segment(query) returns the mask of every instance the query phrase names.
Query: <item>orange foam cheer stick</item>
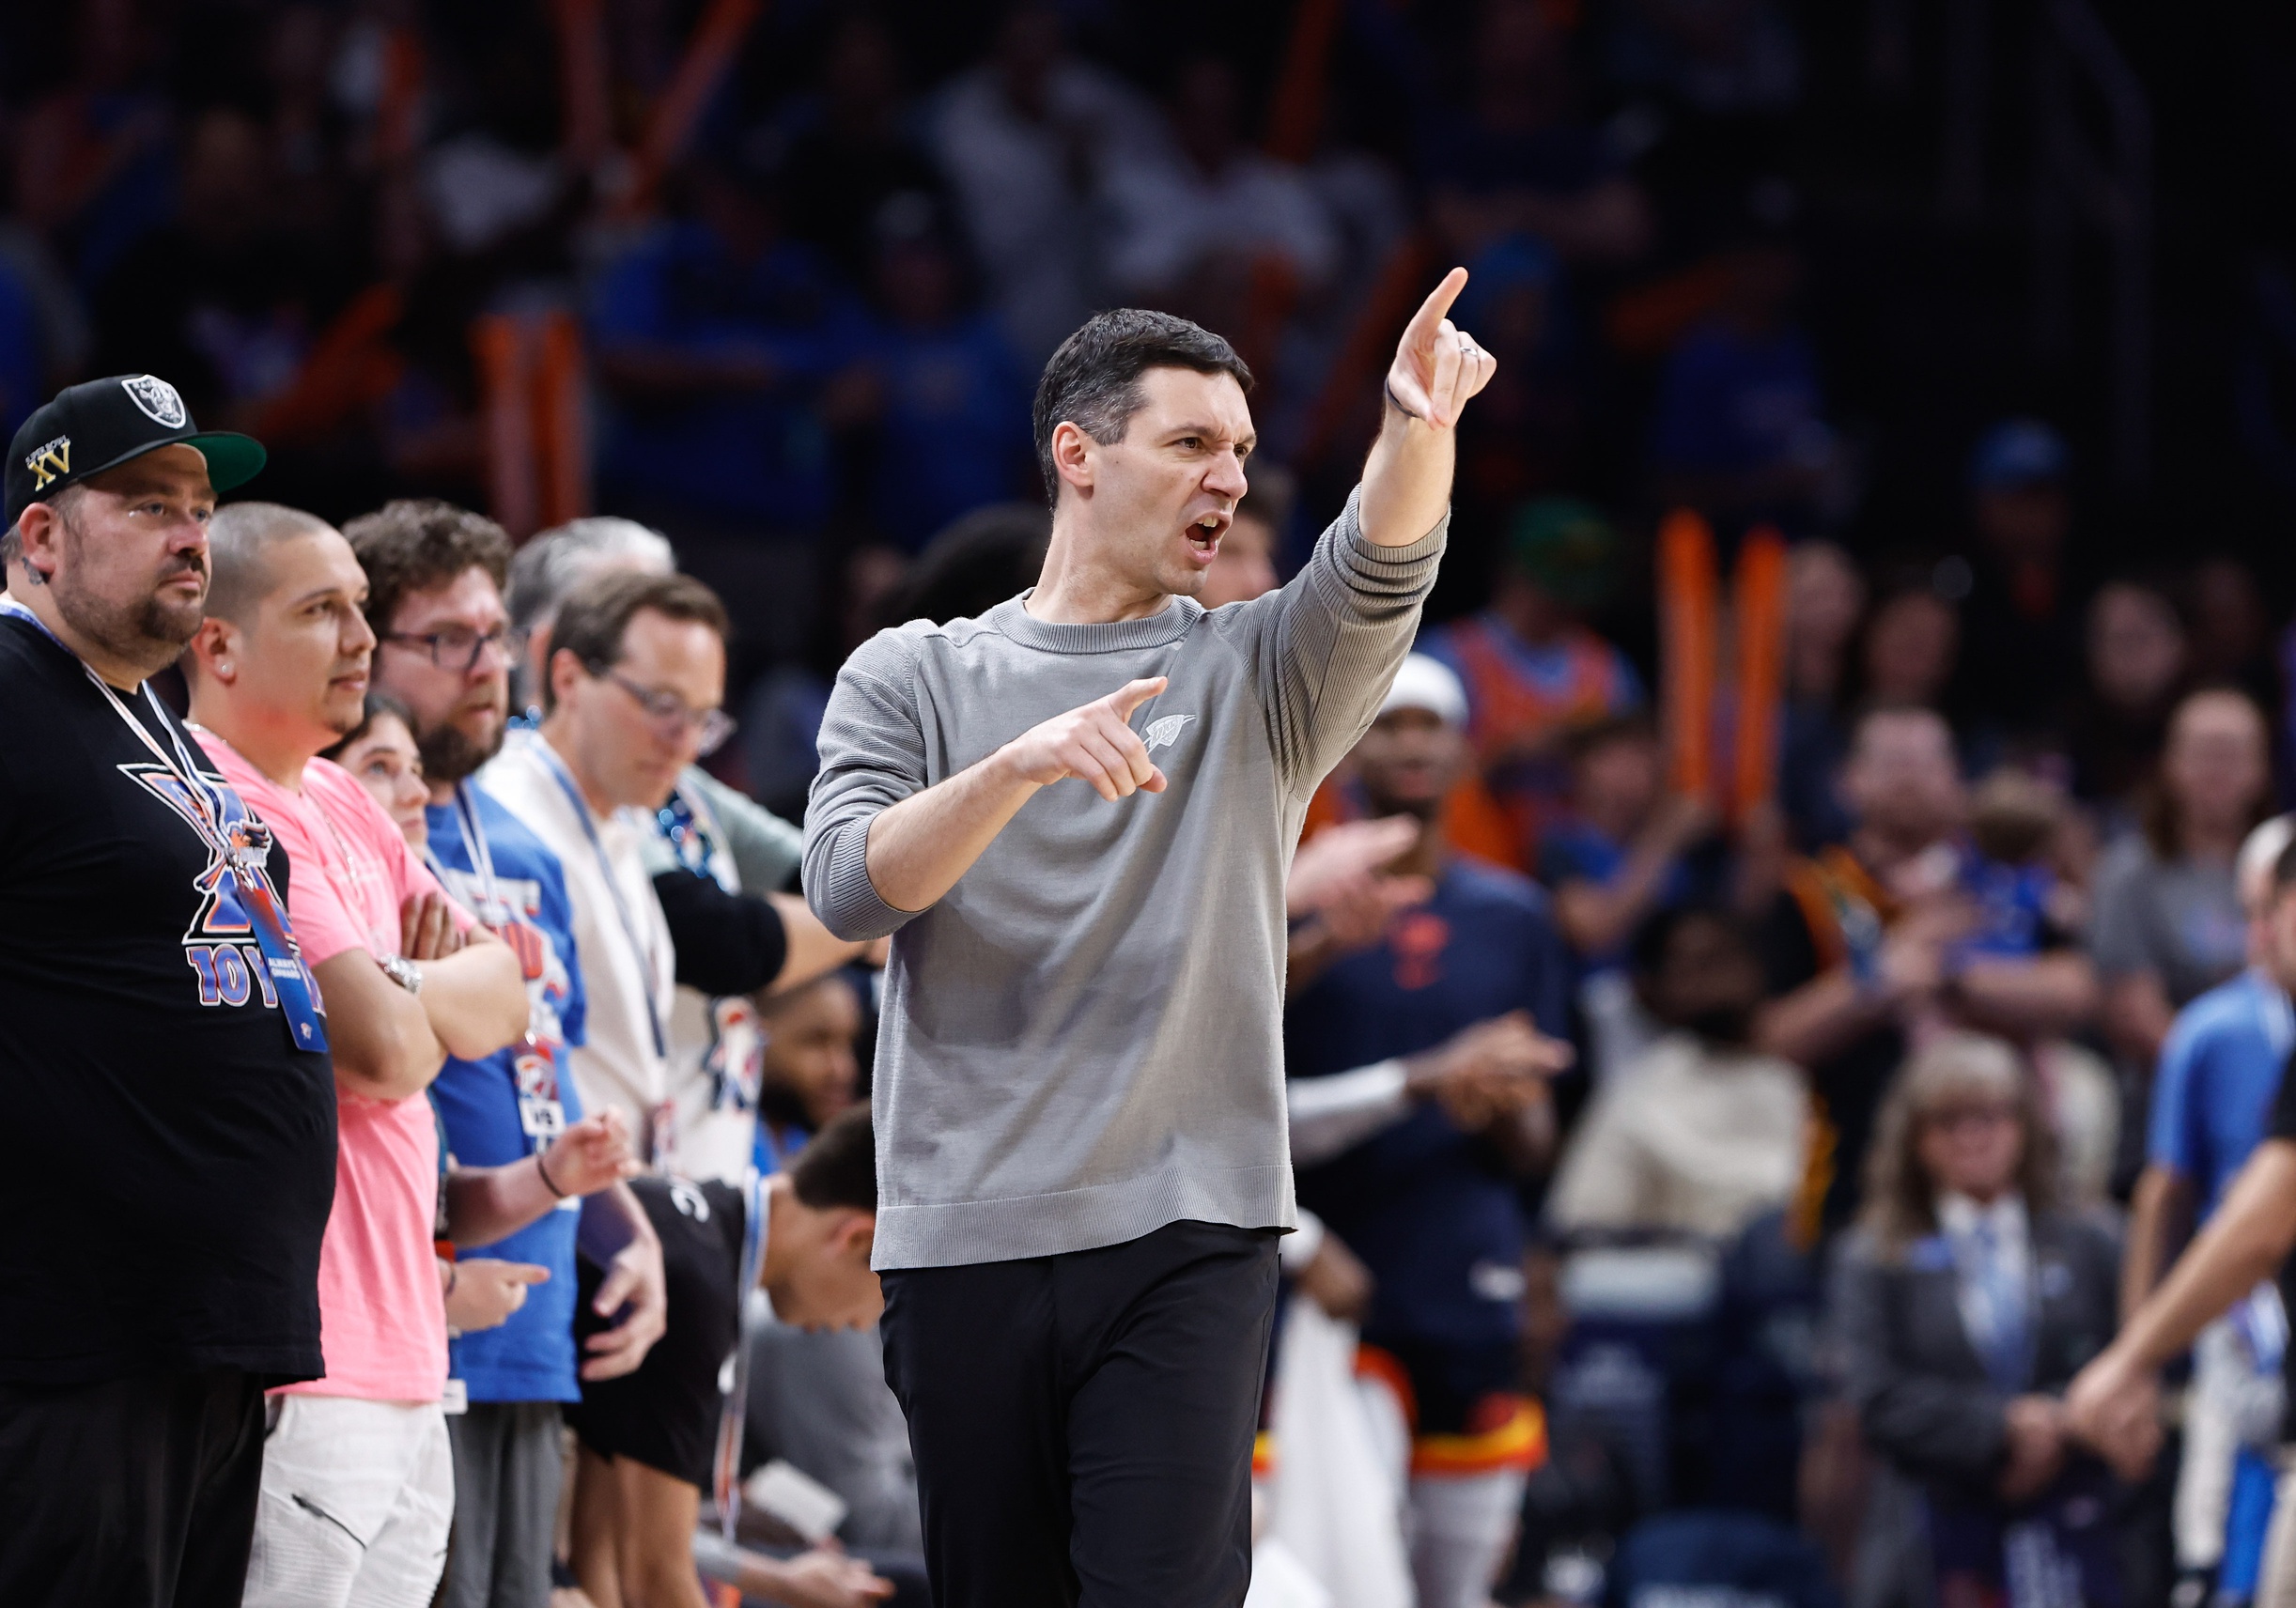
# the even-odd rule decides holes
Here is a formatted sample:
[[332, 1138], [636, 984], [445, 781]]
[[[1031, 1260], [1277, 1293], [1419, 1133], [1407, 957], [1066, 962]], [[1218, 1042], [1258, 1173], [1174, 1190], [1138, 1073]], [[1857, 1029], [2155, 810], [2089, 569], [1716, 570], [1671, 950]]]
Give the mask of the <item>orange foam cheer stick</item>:
[[1668, 781], [1673, 791], [1691, 796], [1711, 797], [1713, 776], [1713, 715], [1716, 639], [1717, 575], [1713, 535], [1707, 522], [1694, 511], [1679, 508], [1666, 517], [1658, 533], [1657, 564], [1663, 685], [1662, 715], [1669, 750]]
[[1733, 817], [1740, 822], [1774, 797], [1785, 656], [1787, 562], [1785, 542], [1774, 529], [1764, 526], [1750, 532], [1742, 546], [1735, 577], [1735, 617], [1738, 674], [1735, 766], [1730, 798]]

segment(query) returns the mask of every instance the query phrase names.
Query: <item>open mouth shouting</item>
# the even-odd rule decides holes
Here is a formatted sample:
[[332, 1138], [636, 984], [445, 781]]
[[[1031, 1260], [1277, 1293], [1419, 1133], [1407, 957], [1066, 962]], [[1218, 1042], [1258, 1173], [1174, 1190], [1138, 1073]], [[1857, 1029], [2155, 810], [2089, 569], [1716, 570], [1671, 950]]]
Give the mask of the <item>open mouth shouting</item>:
[[1232, 521], [1232, 515], [1215, 511], [1203, 514], [1187, 527], [1185, 533], [1190, 547], [1192, 557], [1197, 564], [1207, 566], [1217, 558], [1220, 539]]

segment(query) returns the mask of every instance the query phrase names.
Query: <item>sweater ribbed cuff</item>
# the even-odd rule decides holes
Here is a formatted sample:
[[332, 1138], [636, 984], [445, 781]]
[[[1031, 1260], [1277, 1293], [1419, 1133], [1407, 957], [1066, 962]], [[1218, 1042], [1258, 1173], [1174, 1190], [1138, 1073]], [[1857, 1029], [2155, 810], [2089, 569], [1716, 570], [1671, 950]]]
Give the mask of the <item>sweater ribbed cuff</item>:
[[880, 896], [869, 875], [866, 859], [868, 833], [872, 816], [845, 821], [830, 830], [833, 840], [824, 886], [812, 896], [814, 910], [835, 935], [847, 941], [864, 941], [890, 935], [919, 914], [892, 906]]

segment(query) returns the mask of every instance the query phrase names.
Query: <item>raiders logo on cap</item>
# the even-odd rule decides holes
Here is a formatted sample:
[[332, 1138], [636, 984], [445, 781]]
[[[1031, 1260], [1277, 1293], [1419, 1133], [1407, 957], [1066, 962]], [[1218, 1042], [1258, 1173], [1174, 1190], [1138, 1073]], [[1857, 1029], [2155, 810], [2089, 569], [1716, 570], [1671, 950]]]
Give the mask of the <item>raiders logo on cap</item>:
[[174, 430], [185, 427], [188, 422], [188, 414], [179, 394], [171, 384], [152, 375], [123, 377], [118, 382], [137, 407], [145, 415], [166, 429]]
[[27, 506], [153, 450], [180, 443], [196, 449], [205, 456], [210, 485], [219, 493], [241, 485], [260, 471], [267, 457], [260, 443], [234, 432], [199, 432], [178, 388], [159, 377], [143, 374], [111, 377], [69, 387], [33, 413], [14, 434], [6, 466], [6, 521], [11, 530]]

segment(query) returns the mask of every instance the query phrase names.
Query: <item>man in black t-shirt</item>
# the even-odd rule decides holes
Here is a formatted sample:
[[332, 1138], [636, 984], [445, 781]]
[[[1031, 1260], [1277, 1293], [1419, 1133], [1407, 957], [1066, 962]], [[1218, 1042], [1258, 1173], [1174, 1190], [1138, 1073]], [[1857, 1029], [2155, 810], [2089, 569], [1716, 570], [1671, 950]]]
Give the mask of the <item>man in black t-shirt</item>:
[[0, 1102], [18, 1142], [0, 1185], [0, 1603], [238, 1604], [259, 1491], [266, 1386], [322, 1373], [315, 1279], [334, 1180], [334, 1090], [316, 988], [286, 923], [287, 858], [147, 686], [200, 626], [208, 581], [207, 524], [216, 495], [259, 470], [263, 449], [245, 437], [198, 433], [175, 389], [151, 376], [123, 376], [68, 388], [17, 431], [5, 469], [7, 597], [0, 608]]

